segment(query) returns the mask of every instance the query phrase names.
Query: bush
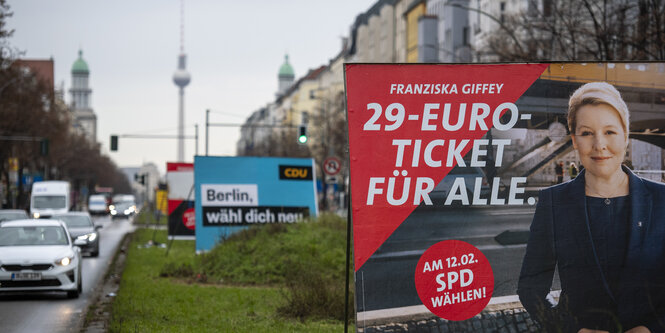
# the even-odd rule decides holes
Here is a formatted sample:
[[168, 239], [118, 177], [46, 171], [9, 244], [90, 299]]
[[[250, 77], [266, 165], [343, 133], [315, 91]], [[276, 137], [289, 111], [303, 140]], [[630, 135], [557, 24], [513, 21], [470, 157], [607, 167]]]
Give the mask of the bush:
[[167, 262], [161, 269], [159, 275], [161, 277], [169, 277], [184, 278], [191, 277], [195, 274], [191, 264], [187, 262], [182, 263], [178, 264], [174, 262]]
[[[294, 224], [271, 224], [247, 228], [228, 237], [210, 251], [199, 256], [193, 261], [173, 261], [165, 263], [160, 271], [160, 276], [165, 277], [183, 278], [190, 282], [201, 282], [222, 283], [228, 285], [257, 285], [282, 287], [282, 294], [285, 302], [278, 310], [279, 315], [302, 320], [310, 318], [344, 320], [346, 241], [346, 220], [336, 215], [324, 214], [317, 218]], [[350, 308], [349, 317], [353, 319], [353, 296], [349, 300]]]
[[344, 275], [346, 240], [346, 220], [335, 215], [325, 214], [318, 218], [295, 224], [274, 224], [251, 227], [234, 234], [208, 252], [200, 256], [198, 271], [207, 275], [210, 280], [228, 284], [251, 285], [285, 285], [288, 267], [287, 263], [309, 263], [312, 270], [316, 270], [337, 280], [342, 279]]
[[[297, 318], [304, 321], [306, 319], [331, 319], [343, 321], [345, 310], [344, 304], [345, 298], [345, 280], [336, 280], [329, 277], [316, 270], [311, 270], [310, 265], [296, 264], [292, 264], [288, 270], [286, 282], [286, 288], [283, 292], [286, 303], [277, 309], [278, 314], [287, 317]], [[349, 300], [349, 319], [353, 319], [354, 308], [352, 303], [354, 296], [350, 295]]]

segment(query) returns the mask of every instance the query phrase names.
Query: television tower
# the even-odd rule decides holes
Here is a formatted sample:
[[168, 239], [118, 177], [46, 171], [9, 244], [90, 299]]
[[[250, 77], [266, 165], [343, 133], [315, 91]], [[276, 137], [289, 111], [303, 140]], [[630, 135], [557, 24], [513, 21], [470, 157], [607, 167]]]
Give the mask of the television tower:
[[173, 81], [179, 88], [179, 100], [178, 125], [177, 162], [184, 162], [184, 88], [191, 82], [191, 76], [186, 69], [186, 56], [184, 50], [184, 0], [181, 0], [181, 9], [180, 16], [181, 14], [180, 35], [180, 53], [178, 59], [178, 67], [173, 76]]

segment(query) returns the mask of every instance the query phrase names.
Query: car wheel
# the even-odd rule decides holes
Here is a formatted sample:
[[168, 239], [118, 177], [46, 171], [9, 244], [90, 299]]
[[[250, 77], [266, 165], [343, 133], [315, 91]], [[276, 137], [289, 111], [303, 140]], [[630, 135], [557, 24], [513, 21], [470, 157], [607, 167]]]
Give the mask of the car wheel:
[[77, 287], [77, 290], [67, 291], [67, 298], [74, 299], [79, 297], [80, 292]]
[[71, 299], [78, 298], [80, 294], [82, 291], [82, 281], [80, 273], [79, 276], [77, 284], [77, 290], [67, 291], [67, 297]]

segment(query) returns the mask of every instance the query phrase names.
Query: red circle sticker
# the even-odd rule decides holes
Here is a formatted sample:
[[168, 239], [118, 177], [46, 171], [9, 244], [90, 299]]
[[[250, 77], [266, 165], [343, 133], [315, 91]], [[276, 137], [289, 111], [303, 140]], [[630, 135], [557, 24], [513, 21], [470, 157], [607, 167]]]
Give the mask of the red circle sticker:
[[466, 320], [480, 313], [490, 301], [494, 286], [493, 272], [489, 262], [482, 252], [469, 243], [457, 240], [446, 240], [435, 244], [425, 251], [420, 258], [416, 268], [415, 281], [417, 292], [423, 304], [434, 314], [444, 319], [455, 321]]
[[189, 229], [194, 230], [195, 228], [195, 209], [193, 208], [188, 208], [183, 214], [182, 220], [184, 225]]

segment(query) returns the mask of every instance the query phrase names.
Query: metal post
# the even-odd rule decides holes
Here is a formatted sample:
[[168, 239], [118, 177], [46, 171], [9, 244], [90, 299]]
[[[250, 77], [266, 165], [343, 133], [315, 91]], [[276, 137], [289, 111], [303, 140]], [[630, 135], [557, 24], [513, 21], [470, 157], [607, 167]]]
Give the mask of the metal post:
[[345, 333], [348, 333], [349, 315], [349, 310], [350, 269], [351, 236], [352, 228], [351, 229], [352, 222], [352, 215], [350, 195], [350, 190], [347, 199], [347, 227], [346, 234], [347, 232], [346, 247], [345, 276], [345, 297], [344, 330]]
[[198, 124], [195, 124], [195, 156], [198, 155]]
[[208, 108], [206, 111], [206, 116], [205, 135], [205, 155], [208, 156], [208, 144], [209, 136], [208, 138], [209, 128], [209, 115], [210, 111]]

